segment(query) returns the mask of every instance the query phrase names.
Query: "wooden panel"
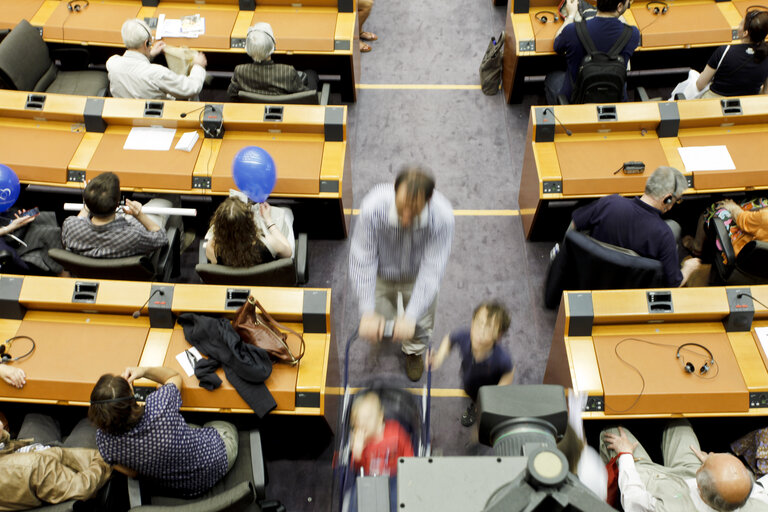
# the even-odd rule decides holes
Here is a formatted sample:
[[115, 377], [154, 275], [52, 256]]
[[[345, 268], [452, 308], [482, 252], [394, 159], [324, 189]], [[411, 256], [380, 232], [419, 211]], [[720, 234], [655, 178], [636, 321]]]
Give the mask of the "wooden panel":
[[0, 0], [0, 29], [7, 29], [15, 27], [21, 19], [30, 21], [43, 4], [43, 0]]
[[268, 22], [272, 27], [276, 42], [276, 51], [281, 52], [308, 51], [315, 51], [332, 52], [334, 48], [334, 37], [336, 28], [337, 14], [337, 8], [281, 7], [262, 6], [259, 2], [255, 10], [251, 21], [251, 25], [257, 22]]
[[168, 45], [198, 48], [227, 49], [231, 47], [231, 36], [238, 10], [237, 6], [209, 6], [197, 4], [182, 4], [177, 7], [173, 4], [165, 4], [161, 2], [154, 16], [165, 14], [166, 18], [178, 19], [188, 15], [200, 14], [205, 20], [205, 33], [197, 38], [162, 38]]
[[244, 132], [226, 132], [212, 174], [212, 192], [225, 192], [236, 187], [232, 178], [232, 162], [237, 152], [248, 146], [258, 146], [268, 152], [276, 163], [277, 181], [272, 194], [298, 194], [302, 193], [315, 194], [319, 192], [319, 176], [322, 160], [324, 140], [319, 136], [293, 136], [289, 134], [251, 134]]
[[[683, 413], [747, 412], [749, 408], [748, 392], [727, 335], [723, 333], [700, 333], [695, 336], [688, 335], [648, 334], [641, 336], [593, 336], [601, 377], [605, 392], [605, 410], [606, 414]], [[710, 360], [705, 351], [697, 347], [685, 347], [681, 352], [681, 358], [676, 357], [677, 347], [686, 342], [696, 342], [708, 348], [713, 354], [715, 362], [707, 374], [699, 375], [699, 368]], [[694, 373], [686, 373], [683, 369], [685, 362], [691, 362], [695, 368]]]
[[[529, 15], [531, 26], [533, 27], [536, 51], [539, 52], [554, 52], [553, 44], [556, 34], [563, 24], [563, 21], [556, 15], [557, 22], [553, 22], [553, 14], [544, 11], [550, 11], [557, 14], [557, 5], [550, 6], [531, 8]], [[546, 16], [548, 23], [542, 23], [537, 18], [537, 14], [539, 17]]]
[[571, 367], [575, 389], [577, 391], [586, 392], [590, 395], [603, 395], [603, 388], [598, 368], [598, 364], [593, 342], [591, 337], [568, 337], [565, 341], [569, 356], [569, 362]]
[[635, 4], [630, 8], [642, 35], [642, 44], [643, 48], [725, 42], [731, 40], [731, 27], [714, 2], [678, 4], [670, 4], [667, 13], [655, 15], [648, 10], [645, 2]]
[[35, 124], [29, 123], [2, 123], [0, 127], [0, 153], [3, 163], [13, 169], [21, 181], [44, 181], [54, 183], [65, 183], [67, 179], [67, 168], [83, 136], [84, 131], [74, 132], [52, 123], [48, 124], [44, 123]]
[[[119, 2], [94, 0], [89, 3], [88, 7], [76, 12], [69, 11], [67, 7], [67, 1], [61, 1], [44, 26], [44, 37], [48, 40], [60, 40], [106, 44], [122, 46], [123, 43], [120, 30], [125, 20], [136, 18], [141, 7], [140, 2]], [[84, 5], [84, 1], [74, 2]]]
[[699, 146], [726, 145], [737, 170], [712, 171], [704, 171], [694, 172], [694, 183], [697, 189], [709, 189], [760, 186], [768, 185], [768, 163], [765, 159], [762, 151], [756, 149], [768, 146], [768, 132], [741, 132], [726, 130], [721, 130], [720, 134], [681, 136], [679, 138], [682, 147]]
[[98, 148], [88, 164], [86, 175], [87, 179], [91, 179], [97, 175], [106, 172], [114, 172], [120, 176], [121, 187], [146, 187], [182, 190], [192, 188], [192, 173], [203, 138], [202, 131], [198, 131], [199, 138], [191, 152], [173, 149], [184, 132], [180, 130], [176, 132], [170, 151], [123, 150], [123, 146], [130, 130], [126, 127], [110, 127], [103, 135]]
[[304, 292], [307, 288], [274, 288], [243, 286], [175, 284], [172, 310], [177, 313], [190, 311], [204, 313], [234, 313], [234, 309], [226, 309], [225, 304], [228, 290], [249, 290], [259, 301], [276, 319], [296, 321], [300, 320], [303, 306]]
[[[150, 294], [152, 284], [148, 282], [126, 281], [94, 280], [75, 278], [53, 278], [41, 276], [26, 276], [23, 282], [19, 300], [24, 306], [33, 309], [68, 311], [96, 310], [100, 312], [123, 313], [128, 316], [144, 304]], [[72, 302], [75, 285], [79, 282], [97, 282], [99, 285], [95, 303]]]

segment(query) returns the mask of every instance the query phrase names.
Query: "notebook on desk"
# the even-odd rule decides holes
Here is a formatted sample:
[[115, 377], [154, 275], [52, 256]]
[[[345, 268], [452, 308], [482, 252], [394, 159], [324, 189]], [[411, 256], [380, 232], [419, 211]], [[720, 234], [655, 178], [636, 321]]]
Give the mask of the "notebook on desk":
[[[595, 335], [593, 339], [604, 392], [606, 415], [673, 414], [678, 413], [746, 413], [749, 408], [749, 393], [729, 341], [727, 333], [704, 333], [624, 335]], [[705, 349], [694, 346], [683, 347], [678, 358], [677, 350], [683, 343], [698, 343], [710, 351], [714, 364]], [[690, 373], [685, 370], [685, 363], [691, 363], [694, 371]], [[709, 369], [701, 374], [701, 369], [706, 363]]]

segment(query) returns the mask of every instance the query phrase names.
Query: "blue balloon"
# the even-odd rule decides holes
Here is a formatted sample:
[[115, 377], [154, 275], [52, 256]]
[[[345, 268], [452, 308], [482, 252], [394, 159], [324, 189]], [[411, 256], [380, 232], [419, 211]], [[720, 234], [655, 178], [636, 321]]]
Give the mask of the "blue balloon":
[[244, 193], [254, 202], [260, 203], [265, 201], [274, 188], [276, 181], [276, 169], [273, 159], [264, 149], [254, 146], [249, 146], [242, 149], [235, 155], [232, 165], [232, 175], [237, 188]]
[[0, 164], [0, 212], [4, 212], [14, 205], [20, 194], [20, 185], [18, 177], [14, 171], [6, 165]]

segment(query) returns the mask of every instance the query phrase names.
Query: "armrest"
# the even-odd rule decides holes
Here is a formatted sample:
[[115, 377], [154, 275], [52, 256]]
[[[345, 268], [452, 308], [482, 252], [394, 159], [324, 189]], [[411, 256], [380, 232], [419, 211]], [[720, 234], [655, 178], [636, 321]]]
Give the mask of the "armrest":
[[180, 271], [180, 230], [175, 226], [170, 226], [166, 228], [166, 232], [168, 239], [168, 244], [158, 250], [158, 257], [153, 259], [156, 263], [155, 273], [160, 280], [167, 282], [172, 277], [178, 276]]
[[566, 96], [562, 94], [558, 94], [557, 99], [557, 104], [560, 105], [567, 105], [569, 104], [569, 100]]
[[136, 478], [126, 477], [127, 483], [127, 490], [130, 508], [132, 509], [138, 507], [142, 505], [141, 490], [140, 481]]
[[710, 234], [715, 244], [714, 251], [715, 252], [714, 263], [718, 270], [722, 279], [727, 280], [733, 272], [735, 266], [736, 256], [730, 239], [728, 230], [720, 217], [714, 217], [710, 222]]
[[264, 499], [265, 495], [265, 489], [267, 481], [260, 436], [259, 429], [254, 429], [249, 432], [249, 438], [251, 462], [251, 467], [252, 477], [257, 499]]
[[639, 101], [646, 102], [650, 100], [650, 99], [647, 92], [645, 88], [639, 85], [636, 89], [637, 96], [639, 99]]
[[297, 284], [306, 284], [309, 276], [308, 271], [308, 237], [306, 233], [299, 233], [296, 243], [294, 261], [296, 268], [297, 280]]
[[328, 105], [329, 98], [330, 92], [330, 83], [326, 82], [322, 84], [321, 91], [317, 94], [319, 94], [318, 104], [324, 106]]
[[206, 251], [207, 242], [203, 237], [199, 243], [198, 259], [198, 263], [203, 264], [207, 264], [209, 263], [207, 258]]
[[90, 60], [88, 50], [84, 48], [63, 48], [54, 50], [51, 53], [52, 59], [60, 62], [59, 68], [64, 71], [83, 70], [88, 68]]

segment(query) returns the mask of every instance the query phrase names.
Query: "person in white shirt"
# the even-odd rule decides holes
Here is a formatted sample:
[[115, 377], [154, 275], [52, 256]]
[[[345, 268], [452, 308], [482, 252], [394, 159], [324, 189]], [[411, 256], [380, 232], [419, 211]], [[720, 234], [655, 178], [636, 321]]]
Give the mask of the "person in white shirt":
[[736, 456], [725, 453], [708, 453], [702, 452], [697, 438], [689, 422], [684, 419], [671, 420], [664, 430], [662, 440], [663, 465], [652, 462], [648, 454], [631, 433], [622, 427], [606, 429], [601, 434], [601, 455], [606, 462], [618, 454], [618, 483], [624, 512], [707, 512], [768, 510], [768, 493], [761, 482], [755, 483], [752, 474]]
[[162, 53], [166, 45], [162, 40], [154, 42], [149, 28], [143, 20], [137, 19], [126, 20], [121, 29], [122, 38], [127, 50], [123, 55], [115, 55], [109, 58], [106, 63], [112, 97], [150, 99], [188, 99], [197, 96], [202, 89], [206, 74], [207, 59], [203, 53], [197, 52], [193, 59], [193, 64], [187, 76], [178, 74], [161, 65], [151, 63], [151, 59]]

